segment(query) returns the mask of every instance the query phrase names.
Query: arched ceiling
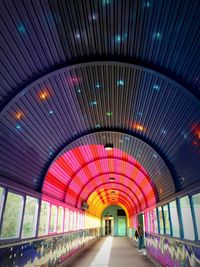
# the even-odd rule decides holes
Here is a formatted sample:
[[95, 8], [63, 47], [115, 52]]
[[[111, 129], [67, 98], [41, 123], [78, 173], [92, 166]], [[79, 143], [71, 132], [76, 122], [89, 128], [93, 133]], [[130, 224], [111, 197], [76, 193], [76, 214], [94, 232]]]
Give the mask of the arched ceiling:
[[[70, 153], [70, 149], [80, 149], [80, 146], [95, 145], [103, 146], [105, 133], [110, 133], [109, 140], [113, 142], [117, 151], [128, 154], [135, 159], [146, 172], [155, 190], [157, 200], [163, 199], [174, 192], [182, 189], [198, 180], [200, 175], [199, 167], [200, 157], [200, 71], [199, 28], [200, 6], [197, 0], [183, 1], [97, 0], [92, 1], [76, 0], [72, 1], [30, 0], [9, 0], [0, 2], [0, 129], [0, 175], [38, 191], [45, 187], [48, 180], [44, 180], [45, 175], [62, 155], [60, 153]], [[90, 163], [91, 167], [106, 160], [97, 154], [97, 163]], [[129, 147], [129, 140], [131, 147], [138, 151], [135, 155]]]

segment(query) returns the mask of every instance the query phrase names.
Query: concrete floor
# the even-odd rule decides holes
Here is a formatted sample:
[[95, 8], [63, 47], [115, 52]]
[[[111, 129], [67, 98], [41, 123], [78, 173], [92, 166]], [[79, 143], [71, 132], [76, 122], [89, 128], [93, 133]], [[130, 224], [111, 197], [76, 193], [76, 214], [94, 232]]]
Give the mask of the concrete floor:
[[75, 267], [135, 267], [148, 267], [155, 266], [148, 258], [138, 251], [137, 247], [127, 238], [119, 237], [106, 237], [100, 239], [88, 248], [68, 266]]

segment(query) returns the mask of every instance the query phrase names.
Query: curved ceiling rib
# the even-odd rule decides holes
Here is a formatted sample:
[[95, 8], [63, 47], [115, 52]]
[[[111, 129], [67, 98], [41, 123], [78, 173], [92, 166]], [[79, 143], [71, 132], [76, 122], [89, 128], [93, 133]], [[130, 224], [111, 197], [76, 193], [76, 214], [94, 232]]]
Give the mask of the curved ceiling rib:
[[[180, 0], [176, 1], [170, 0], [163, 3], [159, 2], [146, 3], [139, 0], [133, 1], [129, 0], [121, 1], [116, 5], [110, 0], [107, 5], [102, 1], [94, 0], [92, 4], [75, 0], [69, 5], [65, 2], [46, 1], [45, 3], [32, 0], [28, 2], [19, 1], [17, 5], [13, 2], [1, 1], [0, 5], [1, 25], [1, 87], [0, 101], [4, 101], [7, 96], [20, 85], [37, 75], [66, 62], [75, 62], [93, 57], [104, 57], [112, 59], [114, 57], [127, 57], [131, 59], [140, 60], [159, 69], [164, 69], [168, 73], [190, 84], [193, 91], [199, 92], [200, 85], [199, 74], [199, 51], [198, 47], [199, 33], [199, 8], [198, 1], [192, 1], [185, 3]], [[190, 29], [190, 31], [183, 31], [183, 29]], [[181, 17], [179, 13], [181, 9]]]
[[67, 185], [68, 186], [70, 186], [70, 184], [75, 177], [79, 174], [79, 172], [90, 164], [94, 164], [101, 159], [102, 160], [107, 159], [112, 160], [116, 159], [114, 160], [119, 160], [123, 161], [127, 163], [129, 163], [135, 167], [133, 168], [135, 168], [139, 171], [150, 181], [150, 179], [146, 172], [144, 172], [144, 171], [140, 165], [135, 161], [134, 162], [128, 161], [131, 159], [126, 159], [126, 160], [120, 157], [112, 155], [111, 152], [106, 156], [104, 156], [100, 158], [101, 157], [97, 158], [94, 158], [91, 160], [83, 163], [85, 164], [81, 165], [79, 169], [74, 173], [73, 174], [71, 177], [71, 179]]
[[[96, 190], [104, 186], [104, 189], [107, 189], [111, 191], [118, 191], [122, 190], [120, 188], [124, 189], [126, 191], [124, 192], [129, 192], [129, 193], [134, 199], [133, 204], [136, 211], [138, 207], [138, 211], [141, 210], [142, 210], [140, 201], [135, 193], [127, 186], [122, 183], [116, 182], [115, 180], [115, 183], [103, 182], [99, 185], [93, 188], [89, 191], [87, 196], [85, 197], [87, 198], [82, 197], [83, 201], [85, 198], [86, 202], [87, 200], [93, 192], [96, 192]], [[76, 207], [81, 207], [81, 203], [79, 199], [77, 200], [78, 204]], [[143, 206], [147, 207], [147, 203], [145, 200], [145, 205]], [[137, 203], [137, 207], [136, 209], [136, 205]], [[79, 197], [80, 199], [80, 196]]]
[[[92, 162], [89, 162], [85, 167], [80, 170], [77, 171], [76, 175], [73, 175], [70, 179], [66, 186], [66, 196], [67, 194], [67, 190], [71, 188], [76, 187], [76, 185], [78, 185], [80, 190], [90, 181], [94, 181], [93, 177], [101, 176], [104, 173], [108, 173], [119, 174], [119, 173], [124, 177], [130, 177], [135, 176], [134, 183], [139, 187], [145, 184], [152, 184], [148, 176], [148, 178], [133, 164], [132, 164], [126, 160], [120, 159], [114, 157], [110, 158], [108, 154], [108, 157], [103, 159], [101, 158]], [[48, 181], [48, 176], [46, 177], [47, 181]], [[153, 191], [154, 191], [152, 186], [151, 186]], [[81, 180], [81, 176], [83, 177]], [[86, 173], [87, 177], [85, 175]], [[89, 178], [92, 177], [92, 179]]]
[[[138, 211], [143, 209], [155, 203], [157, 199], [157, 194], [162, 195], [163, 192], [158, 192], [154, 186], [157, 182], [156, 177], [151, 177], [148, 172], [152, 173], [151, 168], [161, 166], [164, 173], [168, 172], [167, 166], [163, 166], [163, 161], [157, 153], [156, 164], [146, 165], [148, 167], [147, 171], [138, 159], [137, 161], [133, 156], [138, 153], [137, 148], [133, 149], [132, 142], [136, 140], [136, 144], [140, 144], [140, 152], [145, 154], [146, 164], [148, 163], [148, 155], [150, 151], [154, 152], [151, 148], [141, 141], [131, 136], [110, 132], [100, 132], [98, 133], [85, 136], [75, 141], [62, 151], [62, 153], [55, 160], [47, 172], [43, 186], [43, 193], [50, 195], [61, 200], [65, 199], [65, 202], [72, 206], [80, 208], [83, 201], [87, 200], [91, 194], [98, 191], [103, 185], [105, 190], [110, 188], [119, 192], [131, 192], [132, 200], [132, 212], [126, 204], [129, 214], [133, 214], [133, 210]], [[110, 151], [106, 151], [103, 145], [107, 143], [114, 143], [114, 148]], [[120, 138], [129, 138], [129, 146], [125, 145], [121, 142], [118, 142]], [[114, 181], [110, 181], [110, 177], [114, 177]], [[173, 183], [172, 176], [170, 181]]]
[[[105, 204], [104, 201], [108, 200], [108, 197], [112, 199], [115, 198], [115, 200], [117, 200], [119, 196], [125, 196], [125, 200], [129, 200], [128, 202], [132, 208], [128, 210], [130, 211], [128, 212], [132, 212], [132, 213], [141, 211], [141, 207], [139, 204], [139, 208], [138, 210], [138, 205], [137, 207], [134, 200], [127, 192], [130, 191], [130, 189], [127, 191], [127, 187], [125, 187], [122, 189], [117, 188], [118, 184], [116, 184], [117, 189], [113, 188], [112, 185], [107, 184], [106, 183], [107, 187], [102, 187], [106, 184], [102, 184], [102, 186], [99, 186], [100, 187], [94, 189], [91, 193], [86, 200], [88, 203], [90, 208], [91, 204], [94, 206], [96, 205], [95, 202], [95, 198], [100, 198], [99, 195], [100, 193], [102, 197], [102, 203]], [[96, 197], [92, 199], [94, 200], [91, 202], [87, 200], [91, 200], [90, 199], [90, 195], [94, 192], [96, 192]], [[106, 194], [102, 196], [102, 192]], [[126, 191], [123, 191], [124, 188]], [[114, 194], [111, 192], [115, 192]], [[131, 194], [133, 194], [132, 191]], [[134, 196], [135, 198], [135, 195]], [[90, 212], [90, 209], [89, 210]]]
[[[88, 211], [89, 213], [100, 217], [101, 216], [103, 211], [107, 206], [112, 205], [117, 205], [122, 207], [126, 212], [128, 216], [132, 216], [130, 215], [134, 213], [133, 207], [127, 202], [125, 198], [122, 198], [120, 197], [118, 202], [111, 200], [105, 201], [105, 204], [103, 204], [101, 199], [100, 198], [96, 201], [96, 205], [92, 205], [90, 206]], [[91, 196], [88, 201], [89, 204], [93, 202], [96, 197], [95, 191]]]
[[[94, 177], [85, 184], [80, 191], [79, 195], [77, 197], [76, 205], [74, 206], [78, 207], [80, 202], [82, 201], [80, 200], [85, 198], [85, 195], [83, 195], [86, 187], [90, 187], [89, 184], [93, 179], [97, 179], [102, 175], [96, 175], [98, 176]], [[133, 186], [131, 184], [131, 189], [122, 183], [115, 181], [115, 185], [117, 183], [126, 187], [127, 189], [127, 191], [129, 191], [135, 195], [136, 200], [140, 207], [140, 202], [137, 195], [134, 193], [133, 193], [136, 185], [131, 179], [132, 178], [127, 177], [123, 175], [123, 178], [125, 178], [129, 180], [129, 182], [132, 182]], [[117, 173], [111, 174], [113, 173], [103, 173], [104, 177], [108, 177], [107, 181], [109, 180], [109, 177], [113, 177], [122, 176], [122, 174]], [[142, 195], [145, 202], [146, 206], [148, 206], [146, 197], [141, 189], [139, 185], [137, 185], [137, 191], [138, 189], [140, 190], [139, 195]], [[105, 182], [106, 183], [101, 182], [102, 185], [106, 185], [111, 182]], [[98, 186], [94, 188], [95, 191]], [[156, 198], [156, 193], [155, 196]]]

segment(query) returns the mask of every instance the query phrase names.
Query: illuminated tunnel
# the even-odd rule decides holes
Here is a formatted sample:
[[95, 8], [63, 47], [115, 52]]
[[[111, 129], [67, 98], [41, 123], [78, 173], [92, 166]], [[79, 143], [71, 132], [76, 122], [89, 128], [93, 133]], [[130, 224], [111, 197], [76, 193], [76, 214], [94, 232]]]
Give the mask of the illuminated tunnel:
[[[199, 0], [184, 1], [126, 0], [27, 0], [1, 0], [0, 5], [0, 255], [3, 266], [26, 266], [33, 265], [57, 266], [74, 255], [87, 243], [103, 235], [121, 235], [135, 241], [134, 233], [139, 223], [143, 225], [147, 255], [164, 266], [179, 266], [180, 254], [184, 266], [199, 266], [200, 216], [200, 53], [199, 45], [200, 35], [200, 7]], [[105, 231], [105, 227], [112, 227], [112, 231]], [[125, 230], [118, 228], [123, 226], [124, 217]]]

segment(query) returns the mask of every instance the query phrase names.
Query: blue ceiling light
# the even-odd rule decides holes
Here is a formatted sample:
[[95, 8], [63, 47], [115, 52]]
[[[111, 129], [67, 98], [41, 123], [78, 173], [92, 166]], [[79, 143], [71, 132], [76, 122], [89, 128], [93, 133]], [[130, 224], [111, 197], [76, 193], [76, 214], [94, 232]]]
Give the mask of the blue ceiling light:
[[154, 152], [153, 154], [153, 158], [155, 158], [156, 160], [157, 156]]
[[21, 127], [21, 125], [17, 124], [16, 126], [16, 130], [17, 128], [19, 130]]
[[124, 86], [124, 80], [118, 80], [117, 82], [117, 86]]
[[20, 23], [22, 24], [19, 24], [17, 28], [19, 33], [22, 34], [26, 33], [26, 29], [24, 25], [25, 24]]
[[109, 5], [111, 2], [110, 0], [103, 0], [102, 2], [103, 6]]
[[165, 135], [167, 134], [167, 131], [164, 129], [163, 130], [162, 128], [161, 133]]
[[155, 91], [159, 91], [160, 90], [160, 86], [156, 84], [155, 85], [154, 83], [153, 88]]
[[95, 128], [100, 128], [101, 127], [100, 124], [96, 124]]
[[98, 81], [95, 85], [96, 88], [100, 88], [100, 83]]
[[153, 39], [157, 40], [161, 40], [162, 38], [161, 34], [159, 33], [161, 32], [155, 32], [157, 33], [153, 33]]
[[96, 100], [92, 100], [91, 102], [90, 100], [90, 105], [95, 106], [93, 105], [97, 105], [97, 101]]
[[121, 43], [122, 37], [121, 39], [121, 35], [116, 35], [115, 37], [115, 41], [119, 43], [120, 41]]
[[51, 115], [54, 113], [53, 110], [50, 110], [49, 113]]
[[186, 132], [182, 132], [181, 134], [185, 140], [186, 138], [187, 140], [188, 134]]
[[145, 4], [144, 2], [144, 6], [149, 7], [150, 7], [150, 2], [148, 0]]

